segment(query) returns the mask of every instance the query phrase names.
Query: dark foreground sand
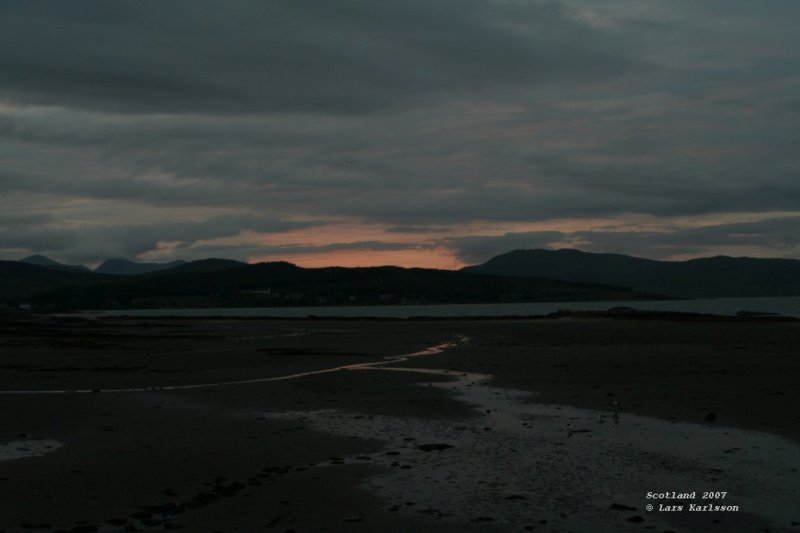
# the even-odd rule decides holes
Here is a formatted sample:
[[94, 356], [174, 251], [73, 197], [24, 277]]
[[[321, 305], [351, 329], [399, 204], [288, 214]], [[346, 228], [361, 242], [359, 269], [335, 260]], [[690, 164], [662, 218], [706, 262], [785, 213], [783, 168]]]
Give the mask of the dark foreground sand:
[[[618, 319], [382, 321], [111, 319], [88, 321], [57, 318], [34, 318], [0, 323], [0, 495], [0, 531], [338, 531], [800, 531], [800, 322], [696, 321]], [[449, 342], [453, 344], [438, 353], [366, 367], [280, 380], [225, 384], [379, 361]], [[689, 501], [646, 499], [647, 492], [697, 492]], [[739, 511], [688, 512], [688, 504], [739, 505]], [[726, 497], [702, 502], [703, 491], [727, 491]], [[678, 512], [658, 512], [659, 504], [685, 506]]]

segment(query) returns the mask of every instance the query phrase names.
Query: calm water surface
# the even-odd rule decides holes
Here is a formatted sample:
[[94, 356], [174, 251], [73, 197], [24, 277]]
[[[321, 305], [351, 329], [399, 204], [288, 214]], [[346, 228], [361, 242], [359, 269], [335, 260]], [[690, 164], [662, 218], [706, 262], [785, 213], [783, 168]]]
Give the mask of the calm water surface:
[[560, 310], [606, 310], [614, 307], [625, 306], [645, 310], [674, 311], [733, 315], [740, 311], [775, 313], [788, 316], [800, 317], [800, 297], [752, 297], [748, 298], [726, 298], [668, 301], [644, 301], [558, 302], [483, 304], [411, 305], [334, 307], [229, 308], [179, 309], [96, 310], [83, 313], [93, 316], [133, 316], [146, 317], [167, 316], [200, 317], [218, 316], [229, 317], [281, 317], [285, 318], [326, 317], [358, 317], [381, 318], [504, 316], [525, 316], [544, 315]]

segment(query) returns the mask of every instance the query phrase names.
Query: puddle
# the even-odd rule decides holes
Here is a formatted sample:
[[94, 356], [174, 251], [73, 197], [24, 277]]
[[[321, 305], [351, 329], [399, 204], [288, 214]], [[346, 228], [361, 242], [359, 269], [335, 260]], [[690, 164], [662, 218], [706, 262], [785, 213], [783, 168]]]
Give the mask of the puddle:
[[44, 455], [54, 451], [63, 446], [60, 442], [53, 440], [42, 439], [40, 440], [22, 440], [0, 443], [0, 461], [12, 460], [17, 459]]

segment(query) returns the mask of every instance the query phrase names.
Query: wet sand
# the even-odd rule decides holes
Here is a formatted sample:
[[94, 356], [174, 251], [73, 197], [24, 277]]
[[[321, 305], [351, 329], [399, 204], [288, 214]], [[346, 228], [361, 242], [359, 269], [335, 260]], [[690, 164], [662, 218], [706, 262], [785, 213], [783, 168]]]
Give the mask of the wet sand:
[[[0, 324], [0, 531], [117, 531], [182, 529], [196, 531], [800, 531], [800, 447], [799, 322], [593, 319], [441, 321], [114, 319], [91, 321], [44, 318]], [[647, 512], [646, 504], [738, 504], [739, 512]], [[707, 491], [728, 491], [723, 502], [648, 500], [645, 493]], [[345, 366], [349, 369], [306, 374]]]

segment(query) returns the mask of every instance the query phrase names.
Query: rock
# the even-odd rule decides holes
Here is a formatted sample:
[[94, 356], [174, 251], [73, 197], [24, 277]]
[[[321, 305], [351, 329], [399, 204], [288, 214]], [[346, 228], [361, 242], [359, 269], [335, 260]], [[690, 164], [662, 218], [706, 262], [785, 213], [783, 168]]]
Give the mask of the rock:
[[705, 416], [704, 420], [707, 422], [715, 422], [716, 420], [716, 414], [714, 413], [709, 413]]
[[629, 522], [638, 523], [644, 522], [644, 518], [638, 515], [635, 515], [627, 519]]
[[609, 509], [616, 510], [627, 511], [631, 511], [638, 510], [634, 507], [632, 507], [614, 502], [609, 507]]

